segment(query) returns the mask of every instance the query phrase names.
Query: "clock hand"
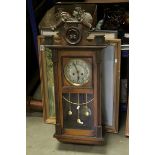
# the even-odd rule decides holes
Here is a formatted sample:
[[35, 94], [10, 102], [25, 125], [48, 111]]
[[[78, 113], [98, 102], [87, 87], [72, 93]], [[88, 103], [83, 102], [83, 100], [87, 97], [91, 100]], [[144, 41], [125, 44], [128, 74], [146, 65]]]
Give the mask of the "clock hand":
[[77, 79], [79, 82], [79, 72], [78, 75]]
[[73, 61], [73, 64], [76, 69], [78, 75], [77, 79], [79, 82], [79, 72], [77, 68], [77, 67]]
[[73, 61], [73, 64], [76, 69], [76, 70], [78, 74], [78, 70], [77, 67]]

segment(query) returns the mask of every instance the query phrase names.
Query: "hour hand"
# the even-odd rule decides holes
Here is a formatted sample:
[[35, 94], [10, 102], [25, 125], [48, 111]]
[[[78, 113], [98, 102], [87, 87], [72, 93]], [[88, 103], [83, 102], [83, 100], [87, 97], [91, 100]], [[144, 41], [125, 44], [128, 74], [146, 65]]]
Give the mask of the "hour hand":
[[79, 81], [79, 75], [78, 73], [77, 81]]

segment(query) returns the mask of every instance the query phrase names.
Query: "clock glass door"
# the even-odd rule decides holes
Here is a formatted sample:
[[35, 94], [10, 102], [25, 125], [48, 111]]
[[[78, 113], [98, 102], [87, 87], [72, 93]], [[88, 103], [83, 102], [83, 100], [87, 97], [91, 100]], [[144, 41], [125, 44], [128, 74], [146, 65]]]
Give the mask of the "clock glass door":
[[[65, 132], [66, 130], [68, 134], [69, 133], [68, 131], [74, 131], [78, 130], [85, 131], [91, 130], [90, 131], [94, 129], [94, 101], [93, 74], [93, 56], [87, 57], [89, 56], [75, 56], [69, 57], [65, 56], [61, 58], [63, 59], [61, 67], [62, 73], [62, 98], [63, 126]], [[88, 131], [87, 134], [89, 133]]]

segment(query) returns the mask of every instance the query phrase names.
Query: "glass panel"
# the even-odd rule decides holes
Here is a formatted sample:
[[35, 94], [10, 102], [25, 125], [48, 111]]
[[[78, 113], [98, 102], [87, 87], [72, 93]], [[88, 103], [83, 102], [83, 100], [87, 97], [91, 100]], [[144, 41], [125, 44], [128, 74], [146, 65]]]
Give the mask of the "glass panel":
[[93, 129], [94, 120], [93, 115], [93, 103], [94, 97], [93, 99], [93, 94], [89, 94], [67, 93], [63, 93], [63, 108], [64, 128], [82, 129]]
[[112, 126], [113, 124], [113, 112], [114, 108], [113, 106], [114, 86], [114, 55], [115, 47], [113, 45], [109, 45], [107, 48], [106, 47], [102, 53], [102, 71], [102, 93], [103, 115], [105, 125]]
[[48, 100], [49, 104], [48, 102], [49, 108], [49, 113], [48, 111], [49, 116], [54, 117], [55, 117], [55, 107], [54, 92], [54, 81], [53, 68], [52, 55], [52, 51], [50, 49], [46, 48], [46, 54], [45, 52], [46, 59], [45, 57], [46, 61], [46, 67], [47, 77], [48, 93]]

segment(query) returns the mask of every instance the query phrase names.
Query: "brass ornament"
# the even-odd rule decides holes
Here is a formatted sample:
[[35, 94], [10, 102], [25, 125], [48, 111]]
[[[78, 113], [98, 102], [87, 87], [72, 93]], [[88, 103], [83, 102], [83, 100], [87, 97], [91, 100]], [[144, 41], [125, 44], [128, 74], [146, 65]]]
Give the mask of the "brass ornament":
[[85, 116], [89, 116], [90, 115], [88, 111], [86, 113], [85, 111]]
[[[68, 101], [66, 102], [74, 105], [77, 105], [77, 102], [73, 102], [63, 96], [63, 99], [66, 101]], [[91, 103], [93, 103], [91, 102], [95, 99], [93, 97], [92, 99], [86, 102], [81, 103], [79, 104], [80, 106], [85, 105]]]
[[[85, 113], [84, 113], [86, 117], [87, 115], [87, 117], [91, 115], [91, 112], [90, 107], [89, 109], [87, 103], [85, 106]], [[86, 104], [87, 102], [87, 93], [86, 95]]]
[[63, 95], [63, 99], [68, 102], [69, 108], [68, 114], [70, 117], [73, 113], [71, 109], [71, 105], [76, 105], [77, 115], [77, 123], [83, 125], [84, 123], [80, 118], [80, 112], [83, 116], [87, 117], [91, 116], [91, 110], [88, 106], [89, 103], [93, 103], [91, 102], [95, 99], [94, 98], [88, 101], [87, 98], [87, 93], [86, 95], [86, 99], [84, 103], [80, 103], [80, 97], [79, 92], [77, 95], [78, 99], [77, 103], [71, 101], [70, 98], [70, 94], [69, 92], [69, 97], [67, 100]]
[[68, 112], [68, 115], [72, 115], [72, 111], [70, 109]]
[[84, 122], [82, 122], [80, 118], [78, 117], [80, 117], [80, 113], [79, 108], [80, 110], [79, 102], [80, 104], [79, 99], [79, 93], [78, 96], [78, 104], [77, 108], [78, 114], [77, 123], [80, 124], [84, 124]]
[[77, 122], [79, 124], [84, 124], [84, 122], [82, 122], [78, 117]]
[[83, 116], [84, 115], [87, 117], [91, 115], [91, 111], [87, 106], [85, 109], [84, 107], [82, 114], [83, 112]]
[[[69, 102], [69, 108], [68, 115], [70, 115], [71, 117], [72, 113], [71, 108], [71, 104]], [[69, 101], [70, 99], [70, 92], [69, 94]]]
[[88, 109], [87, 100], [87, 93], [86, 96], [86, 103], [82, 110], [82, 114], [87, 117], [91, 115], [91, 111], [89, 107]]

